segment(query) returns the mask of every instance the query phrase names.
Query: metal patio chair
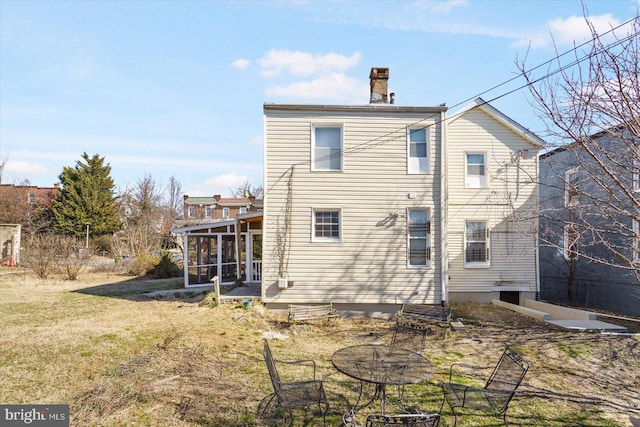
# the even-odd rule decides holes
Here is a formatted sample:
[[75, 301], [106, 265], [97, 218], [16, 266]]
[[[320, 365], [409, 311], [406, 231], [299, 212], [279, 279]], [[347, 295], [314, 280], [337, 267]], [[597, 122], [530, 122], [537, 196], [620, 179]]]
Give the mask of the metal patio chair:
[[389, 414], [385, 415], [381, 414], [374, 414], [367, 416], [366, 427], [435, 427], [438, 425], [440, 418], [440, 414], [433, 414], [419, 413], [411, 414], [408, 413], [404, 414]]
[[459, 384], [452, 382], [456, 367], [464, 367], [476, 369], [483, 369], [463, 364], [454, 364], [450, 366], [449, 382], [441, 384], [444, 396], [440, 412], [441, 413], [446, 401], [454, 414], [454, 427], [457, 422], [456, 408], [465, 408], [497, 416], [502, 415], [503, 422], [507, 426], [506, 413], [509, 404], [529, 368], [529, 364], [518, 354], [510, 348], [506, 348], [483, 388]]
[[[314, 360], [301, 360], [289, 361], [275, 360], [273, 356], [267, 340], [265, 340], [263, 352], [266, 365], [269, 371], [270, 378], [274, 389], [274, 394], [271, 399], [274, 399], [278, 406], [285, 409], [301, 408], [316, 404], [323, 415], [323, 426], [326, 422], [326, 414], [329, 407], [329, 403], [321, 380], [316, 379], [316, 365]], [[283, 365], [307, 365], [313, 369], [313, 378], [299, 381], [287, 382], [282, 381], [277, 368], [276, 364]], [[271, 402], [268, 402], [264, 407], [268, 407]], [[261, 411], [266, 413], [266, 408]], [[259, 416], [265, 415], [259, 413]]]
[[426, 336], [429, 334], [430, 330], [428, 326], [425, 322], [417, 321], [409, 321], [401, 318], [397, 320], [393, 336], [391, 345], [395, 347], [405, 348], [421, 355], [423, 354], [425, 348]]

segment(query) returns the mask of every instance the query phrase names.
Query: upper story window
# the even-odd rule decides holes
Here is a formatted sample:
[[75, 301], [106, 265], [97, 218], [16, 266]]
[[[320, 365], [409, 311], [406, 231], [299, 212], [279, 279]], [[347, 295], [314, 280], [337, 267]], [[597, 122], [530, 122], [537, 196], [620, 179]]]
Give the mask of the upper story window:
[[426, 209], [409, 209], [407, 217], [409, 255], [408, 260], [409, 266], [425, 267], [430, 265], [431, 255], [431, 250], [430, 243], [431, 239], [430, 232], [430, 212]]
[[465, 188], [483, 188], [487, 187], [487, 180], [486, 153], [471, 153], [466, 153], [465, 166]]
[[579, 203], [578, 195], [579, 197], [578, 174], [579, 168], [575, 168], [570, 170], [565, 173], [565, 207], [577, 206]]
[[228, 218], [230, 213], [230, 211], [228, 207], [224, 207], [226, 208], [223, 208], [223, 218]]
[[206, 206], [208, 207], [205, 207], [205, 217], [207, 218], [211, 218], [212, 214], [212, 208], [210, 206]]
[[32, 203], [31, 204], [35, 203], [36, 196], [35, 192], [29, 192], [28, 195], [28, 203]]
[[342, 171], [342, 151], [343, 145], [342, 128], [334, 126], [314, 126], [312, 134], [312, 170], [321, 171]]
[[633, 167], [632, 174], [632, 187], [634, 191], [636, 191], [640, 190], [640, 160], [636, 159], [634, 159], [632, 169]]
[[408, 152], [409, 154], [408, 159], [407, 172], [410, 174], [424, 174], [429, 172], [428, 149], [428, 140], [429, 134], [428, 129], [424, 128], [418, 129], [408, 129]]
[[486, 221], [465, 221], [465, 267], [488, 267], [489, 263], [490, 245], [489, 232]]
[[195, 217], [196, 207], [194, 206], [188, 206], [188, 217], [193, 218], [191, 217]]
[[313, 210], [313, 241], [340, 241], [340, 210], [332, 209], [325, 209], [323, 210]]
[[246, 214], [247, 212], [247, 208], [245, 207], [240, 207], [239, 212], [241, 214]]

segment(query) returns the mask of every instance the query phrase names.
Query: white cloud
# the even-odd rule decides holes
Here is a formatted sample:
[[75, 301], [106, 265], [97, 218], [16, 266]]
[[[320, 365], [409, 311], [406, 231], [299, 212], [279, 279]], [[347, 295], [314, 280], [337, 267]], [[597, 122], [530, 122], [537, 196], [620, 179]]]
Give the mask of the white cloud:
[[261, 74], [265, 77], [271, 77], [279, 75], [285, 72], [294, 76], [306, 76], [322, 74], [329, 72], [337, 72], [344, 71], [358, 64], [361, 58], [361, 52], [355, 52], [350, 56], [334, 53], [329, 53], [321, 55], [316, 55], [304, 52], [295, 52], [287, 50], [280, 50], [272, 49], [261, 58], [258, 61], [262, 69]]
[[435, 13], [446, 14], [459, 7], [464, 7], [470, 4], [470, 0], [445, 0], [441, 1], [435, 0], [418, 0], [415, 5], [420, 9], [429, 11]]
[[296, 82], [288, 85], [280, 85], [267, 87], [265, 91], [266, 95], [290, 98], [317, 99], [329, 99], [337, 101], [346, 102], [355, 99], [362, 99], [364, 93], [368, 97], [359, 103], [368, 102], [369, 87], [368, 82], [363, 82], [340, 73], [331, 73], [313, 80]]
[[8, 159], [3, 170], [3, 182], [7, 183], [13, 181], [22, 181], [27, 178], [30, 182], [34, 178], [54, 174], [54, 172], [39, 164], [27, 161], [13, 160]]
[[[559, 18], [548, 22], [546, 30], [523, 37], [514, 44], [517, 46], [525, 46], [529, 45], [533, 48], [541, 48], [550, 47], [554, 44], [559, 47], [566, 47], [574, 44], [580, 44], [592, 38], [591, 32], [584, 17], [580, 16], [572, 16], [565, 19]], [[619, 25], [621, 22], [610, 14], [594, 16], [587, 17], [598, 34], [602, 34]]]
[[246, 69], [251, 65], [251, 61], [247, 59], [241, 59], [234, 60], [231, 64], [232, 67], [240, 69]]

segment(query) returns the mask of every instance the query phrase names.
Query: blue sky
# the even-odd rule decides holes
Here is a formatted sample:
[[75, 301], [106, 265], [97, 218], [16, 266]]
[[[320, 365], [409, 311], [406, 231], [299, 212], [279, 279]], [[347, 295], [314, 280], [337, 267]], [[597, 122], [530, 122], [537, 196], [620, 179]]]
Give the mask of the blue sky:
[[[189, 196], [225, 195], [247, 181], [255, 186], [262, 185], [263, 129], [263, 103], [366, 104], [369, 98], [369, 72], [372, 66], [390, 68], [389, 92], [395, 92], [397, 105], [426, 106], [446, 103], [453, 113], [479, 94], [497, 108], [544, 138], [544, 125], [532, 112], [527, 89], [500, 96], [524, 84], [520, 78], [486, 93], [482, 93], [517, 75], [516, 59], [525, 57], [531, 68], [554, 57], [553, 39], [561, 52], [587, 39], [582, 2], [574, 0], [540, 1], [235, 1], [38, 1], [0, 0], [0, 162], [6, 161], [1, 182], [53, 186], [64, 166], [74, 166], [84, 152], [104, 156], [119, 190], [132, 187], [147, 174], [163, 187], [173, 175]], [[637, 15], [640, 0], [585, 1], [584, 5], [596, 27], [608, 29]]]

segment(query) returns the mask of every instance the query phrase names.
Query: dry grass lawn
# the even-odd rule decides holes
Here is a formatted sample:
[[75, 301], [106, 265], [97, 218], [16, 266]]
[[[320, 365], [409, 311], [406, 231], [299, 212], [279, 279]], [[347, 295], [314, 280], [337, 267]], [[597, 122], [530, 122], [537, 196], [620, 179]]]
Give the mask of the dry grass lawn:
[[[291, 327], [284, 316], [264, 310], [259, 303], [250, 310], [237, 303], [214, 308], [203, 295], [169, 296], [158, 300], [142, 296], [143, 291], [180, 288], [180, 280], [142, 282], [114, 273], [82, 273], [77, 281], [38, 280], [26, 273], [8, 274], [6, 268], [0, 274], [0, 403], [70, 404], [72, 426], [262, 426], [255, 412], [260, 401], [272, 391], [262, 354], [262, 340], [269, 337], [275, 358], [316, 359], [331, 402], [327, 425], [341, 426], [341, 416], [357, 396], [355, 385], [331, 366], [331, 353], [347, 345], [390, 340], [394, 322], [377, 319], [339, 319], [334, 323], [314, 323]], [[576, 334], [555, 330], [527, 317], [490, 305], [456, 304], [453, 315], [465, 319], [466, 331], [447, 334], [438, 328], [429, 337], [425, 354], [436, 367], [430, 382], [409, 387], [405, 392], [407, 402], [427, 411], [439, 411], [441, 396], [437, 383], [445, 380], [450, 363], [494, 364], [505, 345], [513, 346], [532, 366], [507, 415], [511, 426], [632, 426], [632, 419], [640, 419], [640, 337], [593, 334]], [[294, 425], [321, 425], [321, 419], [310, 412], [295, 411], [289, 421]], [[461, 419], [458, 425], [489, 425], [497, 419], [470, 417]], [[449, 426], [453, 420], [445, 409], [444, 422]]]

